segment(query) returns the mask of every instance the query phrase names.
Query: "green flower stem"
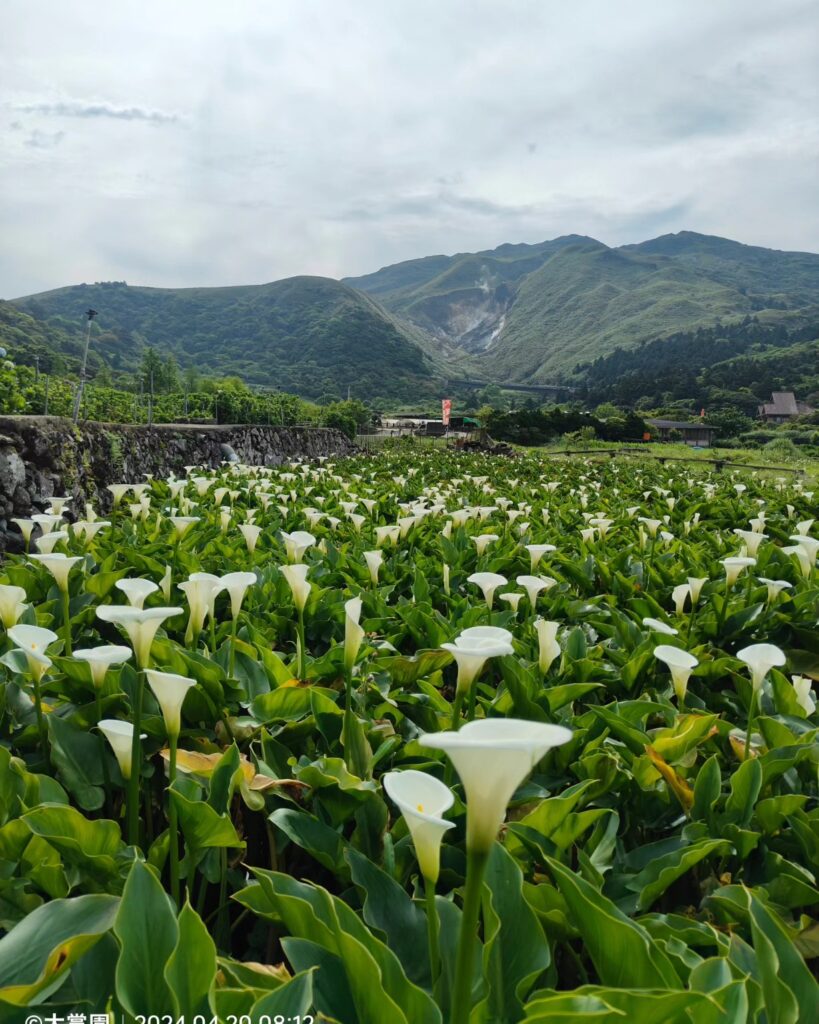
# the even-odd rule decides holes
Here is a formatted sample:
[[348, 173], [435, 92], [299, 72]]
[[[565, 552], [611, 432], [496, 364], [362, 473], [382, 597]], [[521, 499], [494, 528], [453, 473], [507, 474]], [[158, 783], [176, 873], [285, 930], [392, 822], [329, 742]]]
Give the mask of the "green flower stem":
[[215, 617], [210, 615], [210, 627], [209, 631], [210, 643], [210, 648], [211, 654], [216, 654], [216, 634]]
[[230, 950], [230, 929], [229, 910], [227, 896], [227, 849], [223, 847], [219, 850], [220, 862], [220, 878], [219, 905], [217, 916], [216, 936], [218, 946], [226, 952]]
[[435, 904], [435, 882], [425, 877], [424, 881], [425, 891], [425, 902], [427, 918], [428, 940], [431, 977], [431, 986], [434, 992], [438, 980], [440, 969], [439, 922], [437, 908]]
[[[110, 775], [106, 758], [103, 751], [102, 763], [104, 794], [104, 804], [106, 817], [111, 815], [111, 786]], [[99, 689], [95, 687], [95, 698], [97, 725], [101, 721], [103, 713], [102, 712], [101, 693]]]
[[297, 676], [300, 682], [305, 680], [305, 640], [304, 617], [304, 610], [299, 608], [298, 613], [297, 638]]
[[238, 618], [234, 617], [232, 620], [232, 628], [229, 652], [229, 676], [234, 678], [235, 666], [235, 659], [238, 628]]
[[482, 885], [489, 854], [487, 850], [472, 850], [467, 851], [467, 866], [460, 933], [457, 954], [450, 1024], [468, 1024], [471, 1009], [473, 980], [473, 967], [475, 946], [478, 936], [478, 922], [480, 910]]
[[70, 617], [70, 597], [67, 587], [62, 593], [62, 602], [64, 633], [65, 655], [72, 656], [72, 643]]
[[747, 761], [750, 753], [752, 730], [756, 713], [757, 699], [757, 692], [756, 688], [752, 688], [751, 698], [749, 706], [747, 732], [744, 750], [743, 761]]
[[452, 717], [450, 727], [451, 731], [457, 731], [461, 723], [461, 712], [464, 696], [463, 690], [458, 687], [452, 706]]
[[140, 779], [141, 771], [141, 743], [140, 734], [143, 694], [145, 683], [145, 671], [141, 667], [137, 673], [137, 682], [133, 710], [132, 708], [133, 728], [132, 752], [131, 761], [131, 775], [128, 781], [127, 803], [128, 813], [128, 844], [139, 846]]
[[47, 737], [47, 731], [42, 706], [41, 681], [36, 676], [33, 680], [35, 700], [35, 709], [40, 743], [44, 760], [47, 762], [48, 758], [47, 752], [48, 748]]
[[170, 755], [169, 764], [168, 801], [168, 811], [171, 895], [177, 907], [180, 906], [178, 820], [176, 805], [173, 800], [171, 791], [176, 777], [177, 751], [178, 737], [169, 735], [169, 749]]
[[467, 714], [467, 722], [472, 722], [475, 716], [477, 692], [477, 680], [474, 680], [471, 685], [469, 691]]

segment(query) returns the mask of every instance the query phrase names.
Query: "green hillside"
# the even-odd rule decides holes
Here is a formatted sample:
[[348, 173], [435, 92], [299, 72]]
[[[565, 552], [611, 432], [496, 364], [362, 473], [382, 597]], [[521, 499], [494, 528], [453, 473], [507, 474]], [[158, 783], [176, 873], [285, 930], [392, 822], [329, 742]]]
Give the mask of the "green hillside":
[[507, 315], [515, 299], [517, 286], [558, 252], [567, 247], [600, 244], [584, 236], [570, 235], [535, 245], [502, 245], [494, 250], [445, 256], [435, 256], [394, 265], [363, 277], [345, 279], [346, 284], [378, 297], [383, 303], [420, 327], [437, 340], [443, 353], [449, 356], [461, 350], [474, 354], [483, 352], [492, 345], [504, 327]]
[[769, 322], [785, 321], [795, 312], [819, 306], [819, 255], [765, 249], [692, 232], [684, 232], [614, 249], [582, 236], [567, 236], [534, 246], [503, 246], [489, 252], [409, 261], [348, 282], [379, 296], [383, 303], [419, 325], [453, 352], [460, 348], [476, 355], [475, 376], [501, 382], [547, 382], [569, 379], [576, 364], [659, 337], [758, 314]]
[[203, 372], [239, 376], [254, 385], [271, 385], [312, 398], [328, 394], [346, 395], [348, 384], [355, 396], [410, 397], [436, 391], [435, 381], [443, 370], [421, 331], [403, 323], [368, 296], [334, 280], [317, 277], [298, 277], [259, 286], [180, 289], [133, 287], [118, 282], [74, 286], [15, 300], [15, 306], [53, 328], [82, 323], [82, 312], [90, 306], [99, 312], [95, 324], [108, 341], [91, 347], [104, 355], [114, 370], [133, 370], [146, 344], [174, 354], [182, 366], [193, 365]]
[[768, 400], [774, 390], [794, 391], [799, 399], [819, 407], [819, 313], [817, 309], [812, 319], [795, 317], [772, 324], [749, 316], [741, 322], [677, 333], [668, 338], [660, 338], [629, 350], [622, 348], [576, 368], [577, 379], [587, 388], [587, 399], [592, 407], [607, 400], [622, 406], [658, 407], [680, 402], [687, 403], [692, 411], [728, 405], [753, 414], [761, 401]]

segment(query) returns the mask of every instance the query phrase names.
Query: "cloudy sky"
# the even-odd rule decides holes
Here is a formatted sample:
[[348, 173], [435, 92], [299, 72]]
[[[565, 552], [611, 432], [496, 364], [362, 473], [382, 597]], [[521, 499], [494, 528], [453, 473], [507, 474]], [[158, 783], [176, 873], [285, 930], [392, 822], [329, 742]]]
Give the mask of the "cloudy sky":
[[80, 281], [117, 280], [162, 286], [256, 283], [302, 273], [347, 276], [411, 257], [478, 249], [578, 232], [617, 245], [687, 228], [777, 248], [819, 251], [819, 3], [804, 0], [372, 0], [3, 0], [0, 72], [0, 296], [7, 298]]

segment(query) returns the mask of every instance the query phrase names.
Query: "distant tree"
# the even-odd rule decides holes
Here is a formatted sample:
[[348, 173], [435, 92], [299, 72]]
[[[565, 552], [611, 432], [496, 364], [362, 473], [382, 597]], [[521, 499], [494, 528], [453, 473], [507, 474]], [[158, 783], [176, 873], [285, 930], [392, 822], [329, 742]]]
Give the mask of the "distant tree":
[[489, 384], [478, 393], [477, 399], [481, 406], [488, 406], [498, 410], [504, 407], [503, 394], [501, 390], [497, 385]]

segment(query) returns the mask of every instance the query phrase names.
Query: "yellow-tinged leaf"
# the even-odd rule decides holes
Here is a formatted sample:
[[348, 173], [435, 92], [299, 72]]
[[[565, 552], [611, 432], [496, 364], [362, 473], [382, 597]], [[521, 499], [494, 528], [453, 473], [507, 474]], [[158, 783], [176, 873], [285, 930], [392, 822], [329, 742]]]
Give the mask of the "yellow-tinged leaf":
[[[240, 766], [243, 777], [250, 790], [260, 792], [275, 788], [293, 787], [304, 789], [309, 788], [308, 784], [294, 779], [277, 779], [257, 773], [255, 768], [245, 755], [240, 755]], [[196, 751], [181, 750], [177, 751], [177, 768], [181, 771], [207, 778], [211, 776], [216, 766], [221, 759], [222, 754], [204, 754]], [[170, 759], [170, 750], [166, 748], [159, 752], [167, 764]]]
[[665, 780], [669, 787], [677, 798], [686, 813], [690, 811], [694, 801], [694, 793], [689, 784], [650, 745], [646, 745], [645, 750], [652, 764]]

